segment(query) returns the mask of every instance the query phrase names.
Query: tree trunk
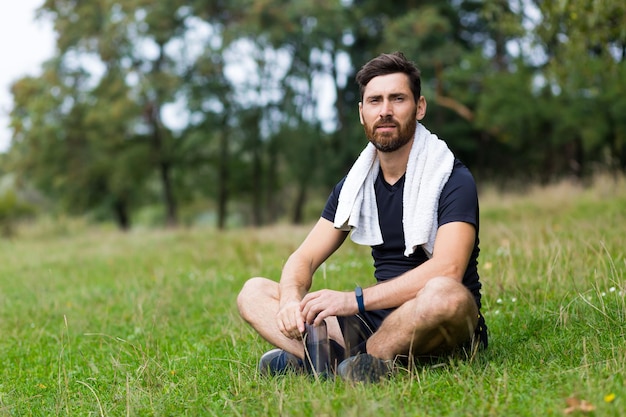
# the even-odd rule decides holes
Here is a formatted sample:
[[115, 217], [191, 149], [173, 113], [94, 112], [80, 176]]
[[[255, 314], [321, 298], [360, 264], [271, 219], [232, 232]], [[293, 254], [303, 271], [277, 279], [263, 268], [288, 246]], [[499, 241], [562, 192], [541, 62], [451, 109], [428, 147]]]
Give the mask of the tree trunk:
[[266, 202], [267, 218], [270, 223], [274, 223], [278, 220], [279, 210], [279, 206], [276, 199], [278, 184], [277, 166], [278, 164], [277, 152], [274, 146], [271, 146], [268, 154], [269, 160], [267, 171], [267, 186], [265, 196]]
[[113, 208], [114, 215], [117, 224], [120, 230], [125, 231], [130, 230], [131, 224], [128, 209], [126, 202], [118, 198], [114, 203]]
[[228, 168], [229, 159], [228, 136], [226, 124], [226, 120], [225, 119], [221, 125], [225, 127], [221, 130], [220, 139], [219, 177], [218, 180], [218, 212], [217, 223], [218, 229], [222, 230], [225, 229], [227, 216], [228, 186], [229, 176], [229, 166]]
[[178, 224], [177, 207], [176, 200], [174, 196], [171, 178], [171, 164], [165, 161], [161, 161], [160, 166], [160, 173], [163, 190], [163, 197], [166, 210], [166, 223], [168, 227], [174, 227]]
[[165, 208], [166, 220], [167, 227], [174, 227], [178, 224], [177, 213], [177, 206], [173, 191], [171, 176], [171, 164], [168, 160], [168, 156], [164, 149], [163, 142], [160, 119], [160, 104], [152, 102], [148, 106], [148, 116], [152, 131], [152, 146], [157, 161], [157, 168], [159, 172], [159, 178], [161, 182], [163, 203]]
[[306, 181], [300, 181], [299, 184], [297, 196], [295, 202], [294, 210], [293, 215], [293, 223], [297, 225], [303, 223], [304, 215], [304, 205], [306, 201], [306, 196], [307, 186]]
[[244, 122], [247, 125], [246, 134], [250, 139], [246, 140], [252, 155], [251, 177], [252, 187], [251, 191], [252, 195], [252, 224], [257, 227], [263, 224], [262, 216], [263, 208], [262, 203], [263, 189], [262, 148], [263, 144], [260, 136], [259, 129], [260, 121], [262, 117], [262, 109], [257, 108], [251, 110], [244, 118]]
[[474, 112], [464, 104], [454, 98], [445, 96], [443, 89], [443, 65], [439, 62], [435, 62], [435, 77], [436, 81], [435, 100], [438, 105], [453, 111], [467, 121], [471, 123], [474, 119]]
[[255, 138], [253, 156], [253, 166], [252, 179], [253, 185], [252, 194], [252, 204], [253, 224], [258, 227], [262, 225], [262, 175], [260, 142], [259, 137]]
[[[153, 101], [149, 103], [148, 112], [149, 121], [152, 128], [152, 142], [158, 163], [158, 167], [161, 183], [166, 216], [166, 223], [168, 227], [175, 227], [178, 222], [177, 208], [176, 201], [174, 197], [171, 175], [171, 165], [169, 151], [163, 144], [163, 126], [161, 120], [161, 94], [157, 85], [156, 88], [156, 97]], [[161, 67], [164, 57], [164, 45], [159, 43], [159, 56], [155, 62], [152, 71], [156, 74], [161, 73]]]

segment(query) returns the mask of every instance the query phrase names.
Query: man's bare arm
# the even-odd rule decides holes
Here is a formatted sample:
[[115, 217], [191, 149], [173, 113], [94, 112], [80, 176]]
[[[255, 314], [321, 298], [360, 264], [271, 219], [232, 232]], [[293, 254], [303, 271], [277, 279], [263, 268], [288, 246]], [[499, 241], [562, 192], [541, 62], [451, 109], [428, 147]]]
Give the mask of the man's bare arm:
[[348, 233], [335, 229], [332, 223], [324, 218], [320, 218], [298, 249], [291, 254], [283, 268], [279, 285], [280, 297], [278, 320], [279, 327], [283, 333], [289, 337], [296, 338], [304, 331], [304, 322], [300, 309], [300, 302], [311, 286], [313, 274], [324, 261], [342, 245]]
[[367, 310], [379, 309], [396, 307], [415, 297], [417, 293], [426, 283], [430, 278], [443, 276], [452, 278], [461, 282], [475, 244], [476, 230], [474, 226], [468, 223], [460, 222], [453, 222], [443, 225], [438, 229], [433, 252], [433, 257], [419, 266], [407, 272], [396, 278], [374, 286], [364, 289], [363, 299]]

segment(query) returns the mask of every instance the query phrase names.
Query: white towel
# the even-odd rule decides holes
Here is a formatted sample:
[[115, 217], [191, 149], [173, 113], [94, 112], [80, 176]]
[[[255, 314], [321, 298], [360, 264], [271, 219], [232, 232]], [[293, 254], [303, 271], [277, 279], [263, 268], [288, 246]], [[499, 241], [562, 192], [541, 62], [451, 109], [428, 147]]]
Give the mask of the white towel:
[[[438, 226], [438, 210], [439, 196], [451, 173], [454, 161], [454, 156], [445, 143], [425, 128], [422, 124], [418, 123], [406, 170], [403, 197], [403, 222], [405, 241], [405, 256], [412, 254], [418, 246], [422, 246], [428, 257], [432, 257], [434, 242]], [[382, 234], [380, 230], [374, 185], [379, 169], [379, 163], [374, 145], [368, 143], [355, 162], [348, 174], [341, 190], [333, 225], [338, 229], [348, 231], [352, 230], [351, 239], [358, 244], [373, 246], [383, 243]]]

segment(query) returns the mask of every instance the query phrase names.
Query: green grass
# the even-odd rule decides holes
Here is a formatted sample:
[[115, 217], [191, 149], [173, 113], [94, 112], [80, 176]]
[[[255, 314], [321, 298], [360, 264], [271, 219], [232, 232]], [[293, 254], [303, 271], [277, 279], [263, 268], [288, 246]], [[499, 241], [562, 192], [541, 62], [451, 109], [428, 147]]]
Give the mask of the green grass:
[[[14, 240], [0, 240], [0, 416], [102, 415], [111, 416], [239, 415], [244, 416], [369, 416], [392, 415], [423, 416], [538, 416], [563, 415], [569, 396], [584, 400], [596, 407], [592, 415], [619, 416], [626, 407], [626, 237], [626, 192], [623, 182], [606, 182], [585, 191], [568, 185], [518, 196], [484, 192], [481, 208], [481, 274], [484, 287], [484, 313], [490, 329], [490, 348], [471, 361], [452, 359], [436, 366], [419, 367], [378, 385], [352, 386], [341, 381], [321, 381], [294, 375], [271, 379], [260, 378], [256, 372], [258, 357], [271, 347], [243, 324], [235, 309], [235, 296], [246, 278], [257, 275], [277, 277], [284, 261], [305, 235], [309, 227], [280, 227], [219, 233], [211, 229], [161, 231], [137, 230], [124, 235], [108, 228], [93, 228], [68, 221], [23, 228]], [[317, 273], [315, 286], [351, 290], [357, 281], [365, 285], [373, 273], [368, 249], [348, 243]]]

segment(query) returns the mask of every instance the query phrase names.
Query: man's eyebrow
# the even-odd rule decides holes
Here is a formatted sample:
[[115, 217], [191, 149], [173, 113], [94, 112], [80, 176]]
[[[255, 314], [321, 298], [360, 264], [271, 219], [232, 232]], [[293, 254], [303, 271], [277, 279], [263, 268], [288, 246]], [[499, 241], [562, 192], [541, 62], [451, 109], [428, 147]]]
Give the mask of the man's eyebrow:
[[[387, 96], [391, 99], [406, 97], [409, 95], [405, 93], [392, 93]], [[384, 95], [380, 94], [372, 94], [374, 95], [367, 96], [365, 99], [367, 100], [378, 99], [382, 99]]]

